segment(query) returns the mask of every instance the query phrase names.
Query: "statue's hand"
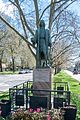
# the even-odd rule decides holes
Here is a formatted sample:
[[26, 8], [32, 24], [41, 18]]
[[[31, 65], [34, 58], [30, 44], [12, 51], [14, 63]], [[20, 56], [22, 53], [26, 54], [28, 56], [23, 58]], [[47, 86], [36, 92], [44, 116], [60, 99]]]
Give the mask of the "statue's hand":
[[50, 42], [48, 46], [51, 48], [51, 44]]
[[34, 46], [35, 46], [34, 38], [31, 38], [31, 41]]

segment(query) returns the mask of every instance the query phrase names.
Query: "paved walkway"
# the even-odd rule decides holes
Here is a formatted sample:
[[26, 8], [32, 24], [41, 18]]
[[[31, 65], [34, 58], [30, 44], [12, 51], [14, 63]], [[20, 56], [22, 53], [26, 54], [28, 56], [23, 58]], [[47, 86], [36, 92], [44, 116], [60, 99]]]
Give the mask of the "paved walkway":
[[73, 78], [79, 81], [80, 81], [80, 74], [74, 74], [70, 71], [66, 70], [64, 71]]
[[21, 74], [9, 75], [0, 75], [0, 92], [3, 92], [9, 90], [9, 88], [10, 88], [17, 85], [31, 80], [32, 82], [33, 78], [33, 73], [29, 73], [25, 74]]

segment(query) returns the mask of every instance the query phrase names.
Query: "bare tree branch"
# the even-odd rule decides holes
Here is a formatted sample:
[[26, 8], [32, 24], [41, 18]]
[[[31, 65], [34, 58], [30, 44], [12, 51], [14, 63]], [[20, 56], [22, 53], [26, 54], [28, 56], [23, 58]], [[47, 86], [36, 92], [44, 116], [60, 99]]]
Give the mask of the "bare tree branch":
[[45, 12], [51, 5], [50, 3], [43, 11], [39, 19], [40, 21]]
[[17, 34], [26, 42], [34, 48], [36, 48], [23, 36], [13, 27], [2, 17], [0, 15], [0, 19], [8, 26], [15, 32], [17, 33], [15, 34]]
[[33, 0], [34, 2], [35, 9], [36, 17], [36, 25], [38, 29], [39, 23], [39, 13], [38, 4], [37, 0]]
[[52, 18], [53, 20], [55, 6], [55, 2], [52, 1], [54, 0], [51, 0], [50, 10], [49, 23], [49, 28], [51, 31], [52, 22]]
[[70, 44], [63, 49], [55, 56], [54, 56], [53, 60], [54, 59], [57, 57], [57, 59], [63, 54], [72, 49], [69, 47], [73, 44]]
[[67, 8], [74, 2], [75, 2], [75, 0], [70, 3], [65, 7], [63, 7], [65, 8], [61, 10], [58, 14], [53, 20], [53, 22], [57, 19], [60, 14]]
[[22, 25], [25, 35], [26, 39], [28, 39], [28, 37], [26, 31], [25, 24], [24, 26], [23, 16], [21, 15], [19, 2], [18, 0], [15, 0], [17, 5], [18, 10], [20, 17], [20, 18]]
[[18, 5], [18, 0], [15, 0], [16, 4], [10, 0], [11, 3], [16, 6], [19, 10], [21, 15], [22, 15], [25, 25], [31, 34], [34, 35], [33, 31], [31, 29], [27, 23], [25, 16], [19, 4]]
[[17, 6], [13, 1], [9, 0], [13, 5], [17, 7]]
[[29, 49], [36, 60], [36, 55], [33, 51], [30, 45], [28, 44], [27, 44]]
[[[20, 15], [20, 19], [22, 24], [25, 35], [26, 39], [28, 39], [28, 37], [26, 31], [25, 25], [26, 25], [26, 26], [30, 32], [34, 35], [32, 31], [29, 27], [26, 21], [25, 17], [21, 8], [19, 4], [19, 1], [17, 0], [15, 0], [16, 4], [14, 3], [10, 0], [11, 3], [15, 5], [18, 9], [19, 15]], [[33, 51], [30, 46], [30, 44], [28, 44], [27, 43], [28, 47], [35, 58], [35, 53]], [[24, 23], [25, 23], [26, 24], [24, 24]]]
[[[54, 4], [54, 2], [53, 2], [49, 4], [43, 11], [39, 19], [40, 21], [42, 17], [47, 9], [53, 4]], [[61, 1], [59, 1], [55, 2], [55, 3], [59, 3]]]

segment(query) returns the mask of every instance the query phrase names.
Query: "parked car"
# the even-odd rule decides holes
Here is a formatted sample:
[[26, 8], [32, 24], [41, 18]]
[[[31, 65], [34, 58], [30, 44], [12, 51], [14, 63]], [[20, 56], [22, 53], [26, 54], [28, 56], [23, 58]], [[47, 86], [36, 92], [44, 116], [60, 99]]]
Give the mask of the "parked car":
[[30, 73], [29, 71], [31, 70], [25, 69], [21, 69], [19, 72], [19, 74], [23, 74]]
[[78, 72], [74, 67], [73, 74], [78, 74]]

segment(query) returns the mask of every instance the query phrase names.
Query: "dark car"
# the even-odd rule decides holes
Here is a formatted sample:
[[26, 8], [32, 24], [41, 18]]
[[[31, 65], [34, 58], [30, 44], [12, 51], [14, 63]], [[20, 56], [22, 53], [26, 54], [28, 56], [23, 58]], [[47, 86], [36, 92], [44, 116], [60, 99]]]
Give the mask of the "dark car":
[[73, 74], [78, 74], [78, 72], [74, 67]]

